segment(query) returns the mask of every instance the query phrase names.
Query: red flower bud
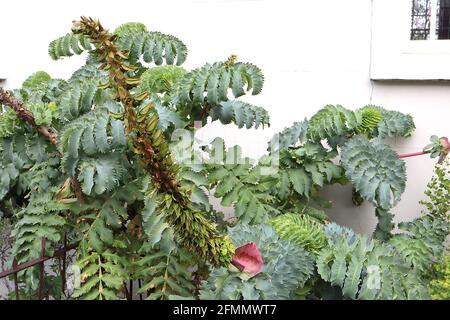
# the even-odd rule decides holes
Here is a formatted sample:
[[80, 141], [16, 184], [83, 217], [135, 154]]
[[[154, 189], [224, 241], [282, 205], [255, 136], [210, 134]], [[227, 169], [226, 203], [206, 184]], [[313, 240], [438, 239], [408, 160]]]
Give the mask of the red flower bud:
[[263, 263], [262, 257], [260, 252], [255, 243], [250, 242], [240, 247], [235, 250], [235, 254], [233, 258], [231, 263], [241, 271], [245, 272], [249, 274], [253, 277], [262, 271]]
[[446, 137], [441, 137], [440, 139], [440, 143], [443, 149], [442, 152], [446, 154], [448, 154], [450, 151], [450, 143], [448, 138]]
[[443, 163], [443, 162], [447, 156], [450, 152], [450, 143], [448, 138], [446, 137], [441, 137], [439, 140], [441, 147], [441, 151], [439, 161], [439, 163]]

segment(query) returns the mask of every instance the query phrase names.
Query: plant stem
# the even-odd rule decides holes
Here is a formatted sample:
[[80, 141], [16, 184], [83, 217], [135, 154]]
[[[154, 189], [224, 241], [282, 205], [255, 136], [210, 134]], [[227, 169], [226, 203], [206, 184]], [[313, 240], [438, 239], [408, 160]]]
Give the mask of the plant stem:
[[11, 108], [17, 115], [20, 119], [24, 121], [30, 125], [39, 132], [42, 136], [48, 140], [53, 144], [56, 144], [57, 139], [57, 135], [55, 131], [51, 128], [47, 126], [41, 125], [36, 125], [35, 118], [33, 114], [29, 109], [25, 107], [23, 103], [16, 98], [9, 92], [0, 87], [0, 103], [1, 103]]
[[167, 141], [162, 130], [158, 128], [159, 116], [152, 104], [139, 108], [148, 93], [135, 95], [130, 92], [140, 83], [139, 78], [129, 78], [130, 71], [136, 71], [138, 67], [127, 62], [128, 52], [122, 51], [114, 42], [116, 35], [111, 35], [98, 21], [91, 18], [81, 17], [80, 21], [75, 21], [72, 28], [73, 33], [86, 35], [96, 48], [93, 52], [102, 64], [99, 68], [109, 71], [109, 82], [105, 85], [116, 91], [115, 100], [123, 103], [124, 109], [123, 115], [126, 134], [133, 145], [133, 151], [143, 162], [145, 171], [151, 176], [158, 196], [163, 199], [159, 209], [164, 212], [165, 219], [173, 228], [181, 245], [193, 252], [201, 259], [207, 260], [213, 264], [227, 266], [230, 262], [234, 253], [234, 245], [229, 237], [220, 233], [216, 226], [205, 218], [204, 214], [191, 208], [190, 192], [183, 189], [177, 178], [179, 167], [174, 161]]
[[[9, 92], [0, 87], [0, 104], [4, 104], [12, 109], [22, 121], [24, 121], [34, 128], [39, 133], [52, 144], [56, 145], [58, 136], [54, 129], [50, 127], [43, 125], [38, 125], [36, 124], [34, 115], [31, 110]], [[81, 187], [76, 177], [72, 177], [71, 181], [72, 187], [77, 198], [80, 203], [85, 203], [86, 201], [84, 196], [81, 191]]]
[[429, 151], [422, 151], [420, 152], [410, 153], [406, 154], [402, 154], [401, 153], [400, 158], [405, 158], [417, 156], [428, 154], [431, 152]]

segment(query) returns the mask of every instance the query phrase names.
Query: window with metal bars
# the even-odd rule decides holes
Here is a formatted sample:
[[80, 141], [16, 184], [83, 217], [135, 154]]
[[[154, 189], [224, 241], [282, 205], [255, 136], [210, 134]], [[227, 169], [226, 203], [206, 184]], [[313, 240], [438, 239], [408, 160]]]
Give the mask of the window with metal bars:
[[430, 32], [430, 20], [431, 16], [430, 12], [431, 8], [430, 4], [430, 0], [413, 0], [412, 9], [411, 35], [411, 40], [425, 40], [429, 38]]
[[450, 0], [412, 0], [411, 27], [411, 34], [410, 36], [411, 40], [439, 40], [450, 39]]

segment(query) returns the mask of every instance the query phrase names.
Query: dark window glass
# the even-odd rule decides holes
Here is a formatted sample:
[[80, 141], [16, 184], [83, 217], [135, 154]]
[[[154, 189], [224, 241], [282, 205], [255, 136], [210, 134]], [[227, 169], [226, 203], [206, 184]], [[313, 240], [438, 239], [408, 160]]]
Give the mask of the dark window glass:
[[437, 23], [437, 29], [436, 31], [437, 39], [450, 39], [450, 0], [442, 0], [438, 1]]

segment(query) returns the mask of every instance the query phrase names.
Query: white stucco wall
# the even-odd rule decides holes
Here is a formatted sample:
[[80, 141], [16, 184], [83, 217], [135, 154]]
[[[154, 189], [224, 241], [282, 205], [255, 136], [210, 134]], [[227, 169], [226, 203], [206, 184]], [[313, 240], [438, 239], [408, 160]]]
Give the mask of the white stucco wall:
[[[450, 89], [447, 83], [415, 82], [370, 82], [371, 45], [371, 0], [327, 0], [317, 1], [295, 0], [162, 0], [56, 1], [48, 0], [32, 1], [16, 0], [3, 2], [0, 7], [0, 78], [7, 77], [7, 88], [18, 87], [27, 76], [37, 70], [45, 70], [55, 77], [68, 77], [82, 62], [83, 58], [77, 57], [55, 62], [47, 56], [47, 44], [70, 30], [72, 20], [84, 14], [100, 18], [104, 25], [113, 29], [123, 22], [138, 21], [145, 22], [149, 29], [174, 34], [187, 44], [189, 53], [185, 67], [190, 68], [199, 67], [205, 63], [224, 60], [231, 54], [237, 54], [240, 61], [252, 61], [262, 69], [266, 77], [263, 93], [255, 97], [243, 97], [246, 101], [266, 107], [270, 113], [272, 126], [265, 130], [239, 130], [231, 125], [225, 127], [215, 123], [201, 133], [204, 138], [223, 136], [230, 145], [240, 143], [247, 155], [253, 157], [262, 155], [271, 136], [293, 122], [309, 117], [326, 104], [340, 104], [349, 108], [357, 108], [370, 103], [412, 114], [416, 122], [417, 130], [413, 137], [404, 141], [392, 141], [398, 152], [412, 152], [422, 150], [432, 134], [449, 135], [448, 120], [450, 116]], [[408, 183], [401, 202], [394, 210], [397, 220], [411, 219], [420, 213], [419, 200], [431, 175], [435, 161], [424, 157], [407, 159]], [[376, 224], [373, 208], [368, 204], [356, 209], [351, 203], [351, 189], [338, 186], [325, 188], [324, 193], [335, 202], [329, 213], [337, 222], [350, 226], [359, 232], [371, 232]]]

